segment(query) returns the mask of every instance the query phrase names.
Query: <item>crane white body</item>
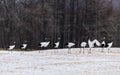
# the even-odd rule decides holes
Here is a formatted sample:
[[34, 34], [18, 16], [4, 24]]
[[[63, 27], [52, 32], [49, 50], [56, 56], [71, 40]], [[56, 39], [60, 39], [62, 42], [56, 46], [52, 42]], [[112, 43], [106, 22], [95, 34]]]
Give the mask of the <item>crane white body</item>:
[[22, 46], [21, 49], [26, 49], [27, 45], [28, 44], [22, 44], [23, 48]]
[[58, 48], [60, 43], [61, 42], [56, 42], [55, 44], [55, 48]]
[[91, 41], [89, 38], [88, 42], [89, 48], [93, 48], [94, 46], [95, 43], [98, 47], [99, 46], [101, 45], [99, 41], [95, 39], [96, 40]]
[[76, 43], [69, 42], [67, 46], [69, 48], [73, 47], [75, 44]]
[[11, 50], [15, 48], [15, 45], [10, 45], [8, 49]]
[[101, 43], [96, 39], [95, 38], [94, 42], [97, 46], [101, 46]]
[[93, 48], [94, 46], [94, 41], [91, 41], [89, 38], [88, 42], [89, 48]]
[[40, 44], [42, 45], [39, 47], [44, 47], [44, 48], [48, 46], [50, 42], [41, 42]]
[[82, 42], [80, 46], [84, 48], [88, 45], [87, 44], [86, 42]]

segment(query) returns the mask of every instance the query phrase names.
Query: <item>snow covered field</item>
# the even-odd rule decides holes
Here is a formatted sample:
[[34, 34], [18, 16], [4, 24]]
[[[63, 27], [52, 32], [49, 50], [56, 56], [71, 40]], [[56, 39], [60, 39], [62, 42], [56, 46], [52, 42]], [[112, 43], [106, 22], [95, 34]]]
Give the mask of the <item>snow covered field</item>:
[[67, 51], [69, 49], [59, 49], [55, 50], [41, 51], [39, 54], [39, 51], [22, 52], [18, 51], [13, 51], [12, 53], [7, 51], [0, 51], [0, 75], [120, 75], [120, 49], [118, 48], [113, 48], [111, 49], [111, 53], [107, 53], [107, 51], [103, 53], [100, 52], [101, 49], [99, 48], [92, 49], [92, 54], [88, 54], [87, 51], [89, 49], [85, 49], [85, 54], [81, 53], [80, 55], [79, 50], [81, 49], [79, 49], [75, 48], [77, 49], [72, 49], [72, 54], [68, 54]]

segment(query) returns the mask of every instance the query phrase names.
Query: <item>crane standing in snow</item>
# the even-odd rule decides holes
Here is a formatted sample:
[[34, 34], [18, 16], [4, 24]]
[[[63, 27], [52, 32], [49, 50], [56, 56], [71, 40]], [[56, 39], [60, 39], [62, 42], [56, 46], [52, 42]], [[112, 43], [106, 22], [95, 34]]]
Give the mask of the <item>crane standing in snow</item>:
[[105, 45], [105, 41], [104, 40], [101, 44], [102, 49], [101, 52], [104, 52], [104, 50], [106, 43]]
[[[108, 51], [109, 54], [110, 51], [111, 46], [112, 48], [113, 42], [105, 42], [104, 49], [105, 47]], [[104, 43], [103, 41], [102, 43]], [[101, 46], [102, 46], [102, 45], [101, 44]]]
[[109, 46], [107, 46], [108, 52], [109, 54], [110, 50], [111, 46], [112, 48], [113, 42], [111, 42], [106, 44]]
[[[26, 40], [25, 43], [20, 45], [20, 49], [25, 50], [27, 50], [27, 47], [28, 45]], [[24, 53], [24, 52], [23, 51], [23, 53]], [[21, 54], [22, 54], [22, 53], [21, 52]]]
[[80, 50], [80, 54], [83, 49], [83, 54], [84, 52], [84, 50], [87, 45], [87, 43], [86, 42], [82, 42], [80, 45], [82, 49]]
[[69, 42], [65, 44], [68, 48], [68, 53], [72, 54], [71, 53], [71, 46], [72, 48], [75, 44], [76, 43]]
[[87, 53], [91, 53], [92, 52], [92, 48], [95, 47], [95, 43], [98, 47], [99, 46], [101, 45], [99, 41], [95, 39], [92, 41], [89, 39], [88, 42], [89, 48], [89, 52]]
[[12, 54], [12, 51], [15, 47], [15, 43], [17, 42], [14, 42], [13, 45], [11, 45], [7, 47], [9, 51], [11, 51]]
[[111, 46], [112, 48], [113, 43], [114, 42], [110, 40], [112, 40], [112, 37], [110, 37], [106, 39], [106, 37], [102, 38], [105, 40], [101, 43], [102, 51], [100, 52], [104, 52], [104, 48], [108, 49], [108, 54], [110, 51]]
[[[58, 48], [60, 43], [61, 42], [57, 42], [53, 44], [54, 48]], [[55, 49], [55, 51], [56, 51], [56, 50]], [[58, 50], [57, 49], [57, 51], [58, 51]], [[54, 53], [55, 53], [55, 52], [54, 51]]]
[[59, 43], [61, 42], [58, 42], [54, 43], [53, 47], [54, 45], [54, 48], [58, 48], [59, 47]]
[[[39, 45], [39, 47], [44, 48], [45, 48], [51, 43], [49, 42], [40, 42]], [[40, 54], [40, 51], [39, 52]]]
[[113, 43], [114, 42], [112, 42], [108, 43], [108, 45], [107, 50], [108, 48], [108, 54], [110, 51], [111, 46], [112, 48]]
[[[59, 42], [61, 38], [59, 36], [58, 38], [58, 42], [54, 43], [53, 46], [53, 47], [57, 49], [58, 48], [59, 48], [60, 42]], [[56, 49], [54, 52], [55, 54]], [[57, 50], [57, 51], [58, 51], [59, 50]]]
[[26, 50], [27, 48], [27, 44], [28, 46], [27, 41], [25, 41], [25, 43], [20, 45], [20, 49]]

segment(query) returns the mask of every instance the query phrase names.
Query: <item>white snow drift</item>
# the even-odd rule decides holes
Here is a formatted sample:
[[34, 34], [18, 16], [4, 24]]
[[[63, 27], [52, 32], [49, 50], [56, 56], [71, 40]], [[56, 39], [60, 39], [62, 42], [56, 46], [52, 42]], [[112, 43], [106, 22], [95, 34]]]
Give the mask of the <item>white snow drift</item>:
[[102, 53], [100, 52], [101, 50], [101, 48], [95, 48], [92, 50], [92, 54], [88, 54], [88, 52], [89, 48], [85, 48], [85, 54], [80, 54], [79, 51], [80, 49], [78, 48], [76, 49], [71, 49], [71, 54], [68, 54], [67, 51], [69, 49], [58, 49], [58, 52], [56, 53], [54, 53], [54, 50], [41, 51], [41, 53], [37, 52], [39, 51], [24, 52], [24, 54], [21, 54], [21, 52], [14, 51], [11, 53], [7, 51], [0, 51], [0, 75], [120, 75], [120, 49], [118, 48], [112, 48], [110, 53], [108, 53], [106, 48], [106, 52]]

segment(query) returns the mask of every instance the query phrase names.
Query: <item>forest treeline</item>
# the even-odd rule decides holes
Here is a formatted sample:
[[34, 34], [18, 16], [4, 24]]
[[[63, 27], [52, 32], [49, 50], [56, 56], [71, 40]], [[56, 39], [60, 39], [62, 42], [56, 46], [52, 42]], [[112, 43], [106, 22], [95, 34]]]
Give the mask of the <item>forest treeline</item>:
[[51, 43], [49, 47], [50, 48], [52, 48], [53, 44], [54, 43], [59, 40], [60, 42], [60, 48], [66, 47], [63, 45], [67, 42], [73, 42], [77, 43], [76, 47], [79, 47], [79, 43], [83, 41], [88, 41], [89, 37], [91, 39], [97, 39], [102, 42], [103, 37], [107, 37], [106, 38], [114, 41], [114, 46], [120, 46], [120, 28], [120, 10], [118, 9], [114, 9], [112, 2], [112, 0], [0, 0], [0, 46], [1, 48], [5, 48], [9, 45], [16, 41], [17, 48], [19, 45], [23, 43], [27, 40], [29, 45], [30, 50], [31, 49], [38, 49], [38, 43], [42, 41], [50, 41]]

